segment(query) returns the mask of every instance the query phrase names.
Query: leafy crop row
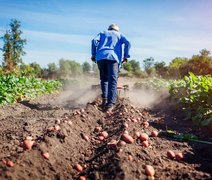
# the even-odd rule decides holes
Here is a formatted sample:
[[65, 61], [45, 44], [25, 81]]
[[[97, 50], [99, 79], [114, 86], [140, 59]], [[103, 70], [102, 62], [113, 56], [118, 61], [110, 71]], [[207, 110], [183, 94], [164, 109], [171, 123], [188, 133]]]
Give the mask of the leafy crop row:
[[140, 89], [147, 90], [156, 91], [156, 92], [160, 91], [165, 88], [167, 89], [169, 87], [170, 83], [171, 82], [163, 79], [154, 78], [152, 79], [148, 79], [141, 82], [137, 82], [135, 83], [133, 88], [136, 89]]
[[189, 76], [185, 76], [182, 80], [174, 81], [170, 84], [170, 91], [171, 97], [172, 97], [180, 102], [188, 117], [189, 118], [191, 118], [194, 123], [203, 126], [212, 126], [212, 77], [210, 76], [196, 76], [193, 74], [191, 72]]
[[59, 89], [62, 85], [59, 81], [51, 80], [49, 81], [39, 80], [35, 78], [19, 77], [12, 75], [3, 75], [1, 76], [0, 77], [0, 105], [8, 104], [27, 99], [31, 99], [42, 94], [46, 93], [50, 93], [54, 91]]
[[212, 77], [210, 76], [196, 76], [190, 72], [189, 76], [185, 76], [183, 79], [179, 80], [169, 80], [169, 81], [161, 79], [152, 79], [145, 81], [139, 82], [134, 84], [134, 88], [138, 89], [151, 90], [158, 92], [165, 88], [169, 88], [170, 97], [176, 102], [178, 102], [178, 106], [182, 107], [186, 114], [188, 119], [192, 119], [193, 122], [198, 125], [205, 126], [212, 126]]

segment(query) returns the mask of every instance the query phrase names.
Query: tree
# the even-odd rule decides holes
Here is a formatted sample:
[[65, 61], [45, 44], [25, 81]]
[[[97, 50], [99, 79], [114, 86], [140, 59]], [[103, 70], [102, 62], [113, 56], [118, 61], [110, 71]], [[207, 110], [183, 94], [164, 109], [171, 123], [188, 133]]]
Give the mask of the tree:
[[191, 59], [183, 58], [178, 57], [172, 60], [169, 66], [169, 68], [168, 73], [170, 77], [179, 78], [181, 78], [185, 76], [185, 75], [189, 75], [189, 72], [191, 72], [196, 75], [212, 75], [212, 56], [210, 56], [211, 52], [210, 51], [206, 49], [202, 49], [198, 55], [193, 55]]
[[200, 55], [196, 55], [192, 56], [192, 57], [185, 65], [181, 67], [181, 75], [184, 76], [189, 74], [190, 71], [196, 75], [212, 75], [212, 57], [210, 56], [211, 52], [205, 49], [204, 49], [200, 51]]
[[29, 66], [34, 70], [32, 72], [33, 76], [38, 77], [42, 76], [41, 75], [42, 68], [41, 68], [39, 64], [35, 62], [29, 64]]
[[30, 77], [41, 77], [41, 72], [42, 70], [39, 64], [35, 62], [29, 64], [28, 65], [23, 63], [19, 66], [19, 70], [18, 74], [15, 75], [22, 75]]
[[12, 19], [10, 25], [10, 29], [5, 31], [7, 32], [5, 34], [2, 38], [4, 43], [2, 51], [3, 51], [3, 65], [7, 70], [11, 70], [15, 68], [18, 65], [22, 63], [22, 58], [20, 57], [26, 53], [23, 50], [24, 46], [26, 43], [26, 39], [23, 39], [21, 38], [22, 32], [20, 29], [21, 24], [20, 21], [16, 20], [17, 19]]
[[123, 63], [123, 69], [129, 72], [132, 72], [133, 69], [131, 63]]
[[200, 55], [203, 57], [210, 57], [208, 56], [212, 53], [210, 51], [206, 49], [202, 49], [200, 52]]
[[55, 79], [57, 76], [58, 72], [58, 68], [56, 64], [54, 63], [50, 63], [46, 66], [48, 66], [47, 70], [48, 74], [48, 78]]
[[132, 71], [135, 72], [139, 72], [140, 70], [140, 63], [138, 61], [134, 60], [130, 60], [129, 63], [130, 65], [131, 63]]
[[74, 76], [72, 77], [76, 77], [76, 76], [81, 74], [82, 72], [82, 68], [80, 64], [72, 60], [68, 60], [60, 59], [59, 62], [59, 70], [61, 78], [68, 78]]
[[157, 74], [163, 77], [163, 78], [166, 77], [168, 69], [168, 67], [167, 67], [165, 62], [163, 61], [159, 62], [157, 62], [154, 64], [154, 68], [155, 68]]
[[143, 65], [144, 69], [149, 76], [154, 70], [153, 66], [154, 64], [154, 58], [152, 57], [148, 58], [147, 57], [144, 61], [143, 59]]
[[91, 66], [88, 62], [84, 62], [82, 65], [82, 69], [84, 73], [89, 73], [91, 70]]
[[185, 67], [185, 63], [186, 65], [188, 61], [188, 59], [186, 58], [177, 57], [173, 59], [169, 65], [168, 70], [169, 77], [176, 78], [181, 78], [182, 76], [182, 67]]

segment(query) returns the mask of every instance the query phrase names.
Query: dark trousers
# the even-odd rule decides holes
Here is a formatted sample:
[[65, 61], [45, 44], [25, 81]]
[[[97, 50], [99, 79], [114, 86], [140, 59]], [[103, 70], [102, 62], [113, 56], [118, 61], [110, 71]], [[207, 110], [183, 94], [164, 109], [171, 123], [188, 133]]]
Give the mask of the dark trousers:
[[103, 59], [104, 60], [100, 60], [97, 62], [100, 73], [100, 81], [102, 93], [102, 98], [107, 99], [107, 103], [106, 106], [110, 107], [116, 103], [117, 95], [117, 87], [118, 69], [118, 63], [115, 61], [111, 60], [107, 60]]

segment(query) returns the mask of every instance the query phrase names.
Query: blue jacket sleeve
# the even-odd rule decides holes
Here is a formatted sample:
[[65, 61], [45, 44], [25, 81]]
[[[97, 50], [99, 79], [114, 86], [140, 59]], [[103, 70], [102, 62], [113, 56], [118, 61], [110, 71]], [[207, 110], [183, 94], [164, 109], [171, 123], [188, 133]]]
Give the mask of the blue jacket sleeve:
[[92, 56], [96, 56], [97, 47], [100, 40], [100, 34], [99, 34], [92, 40], [91, 45], [91, 52]]
[[95, 56], [96, 55], [96, 51], [95, 40], [93, 39], [91, 43], [91, 52], [92, 56]]
[[124, 45], [124, 58], [130, 58], [129, 49], [130, 51], [131, 45], [131, 44], [129, 40], [123, 35], [122, 36], [122, 41]]

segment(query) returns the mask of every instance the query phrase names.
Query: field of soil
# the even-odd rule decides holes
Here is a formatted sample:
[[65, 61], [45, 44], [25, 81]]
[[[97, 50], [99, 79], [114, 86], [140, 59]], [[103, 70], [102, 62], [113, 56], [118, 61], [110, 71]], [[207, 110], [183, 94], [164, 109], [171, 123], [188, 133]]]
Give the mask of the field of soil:
[[[171, 130], [183, 133], [191, 133], [197, 135], [201, 140], [212, 141], [211, 132], [206, 129], [200, 129], [193, 126], [188, 122], [183, 120], [184, 117], [176, 111], [174, 107], [164, 103], [152, 108], [148, 108], [133, 106], [129, 99], [119, 99], [112, 114], [105, 113], [99, 107], [100, 101], [97, 97], [83, 106], [72, 106], [69, 104], [57, 105], [58, 95], [46, 95], [30, 101], [25, 101], [0, 108], [0, 179], [27, 180], [29, 179], [34, 180], [39, 179], [46, 180], [86, 179], [114, 179], [139, 180], [148, 178], [145, 171], [146, 164], [154, 167], [155, 171], [155, 179], [167, 180], [170, 179], [212, 179], [212, 145], [195, 142], [180, 142], [164, 134], [160, 133], [158, 137], [151, 137], [151, 132], [154, 130], [160, 131]], [[149, 147], [144, 147], [141, 142], [136, 136], [136, 132], [146, 132], [149, 136]], [[113, 143], [120, 140], [125, 130], [133, 137], [134, 142], [125, 144], [120, 143]], [[172, 150], [175, 152], [182, 152], [184, 156], [183, 160], [170, 159], [167, 155], [167, 150]], [[27, 149], [23, 144], [23, 140], [32, 138], [34, 142], [32, 149]], [[108, 137], [103, 138], [102, 133], [104, 131], [108, 132]], [[144, 127], [144, 121], [149, 121], [149, 127]], [[44, 153], [49, 153], [49, 157], [44, 157]]]

